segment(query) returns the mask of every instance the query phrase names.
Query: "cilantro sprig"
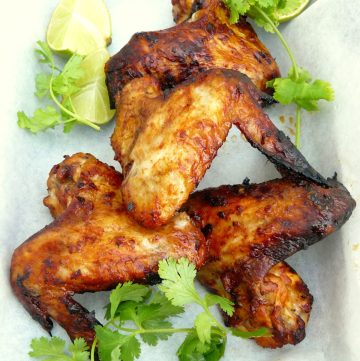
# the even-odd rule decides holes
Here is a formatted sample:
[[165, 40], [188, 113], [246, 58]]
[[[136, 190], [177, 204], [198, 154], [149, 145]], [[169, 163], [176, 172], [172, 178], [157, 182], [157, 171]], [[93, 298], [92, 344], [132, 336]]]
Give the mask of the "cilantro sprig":
[[318, 111], [318, 101], [321, 100], [333, 101], [334, 97], [334, 92], [329, 82], [317, 79], [313, 80], [309, 72], [298, 65], [292, 52], [285, 39], [278, 28], [279, 22], [276, 16], [277, 10], [284, 8], [288, 0], [223, 0], [230, 12], [230, 23], [236, 23], [240, 16], [248, 16], [253, 19], [258, 26], [263, 27], [266, 31], [275, 33], [277, 35], [285, 49], [290, 59], [292, 66], [289, 71], [287, 77], [277, 78], [267, 83], [267, 86], [274, 89], [274, 99], [280, 103], [286, 105], [293, 103], [296, 107], [296, 128], [295, 143], [298, 148], [300, 145], [301, 123], [301, 109], [309, 111]]
[[74, 340], [74, 343], [70, 344], [66, 350], [66, 342], [58, 337], [53, 337], [50, 339], [43, 337], [37, 339], [33, 339], [31, 343], [31, 350], [28, 355], [36, 359], [44, 361], [85, 361], [89, 360], [90, 352], [85, 340], [81, 338]]
[[[105, 318], [108, 322], [103, 326], [96, 326], [96, 337], [89, 352], [83, 339], [77, 339], [65, 352], [65, 341], [55, 337], [49, 340], [43, 337], [32, 341], [30, 356], [43, 361], [81, 361], [96, 360], [96, 347], [101, 361], [133, 361], [141, 355], [141, 341], [151, 346], [156, 346], [159, 341], [164, 341], [176, 333], [183, 333], [187, 335], [176, 352], [180, 361], [218, 361], [224, 354], [229, 333], [235, 336], [245, 338], [269, 336], [267, 329], [263, 328], [252, 332], [248, 332], [224, 327], [211, 313], [211, 307], [217, 305], [227, 314], [231, 316], [234, 311], [234, 304], [229, 300], [219, 296], [207, 293], [202, 297], [195, 288], [194, 282], [196, 274], [195, 266], [183, 258], [178, 261], [169, 259], [159, 262], [159, 275], [162, 279], [162, 283], [155, 289], [150, 287], [129, 282], [117, 286], [110, 294], [110, 301], [106, 308]], [[191, 327], [183, 328], [174, 328], [171, 321], [172, 317], [179, 317], [184, 311], [184, 305], [195, 304], [200, 306], [202, 310], [196, 317]]]
[[81, 67], [83, 57], [76, 54], [72, 55], [62, 69], [56, 66], [53, 54], [47, 43], [42, 41], [37, 42], [39, 48], [34, 51], [39, 57], [39, 62], [47, 65], [48, 71], [37, 75], [35, 80], [36, 82], [36, 90], [35, 94], [39, 99], [48, 98], [52, 103], [52, 105], [48, 105], [42, 108], [37, 109], [31, 117], [27, 116], [22, 110], [17, 113], [19, 127], [26, 129], [33, 133], [36, 133], [60, 125], [64, 125], [64, 132], [69, 132], [75, 124], [79, 124], [86, 125], [96, 130], [100, 130], [99, 126], [78, 114], [74, 108], [71, 100], [71, 96], [77, 93], [80, 89], [76, 84], [80, 78], [84, 75], [84, 71]]

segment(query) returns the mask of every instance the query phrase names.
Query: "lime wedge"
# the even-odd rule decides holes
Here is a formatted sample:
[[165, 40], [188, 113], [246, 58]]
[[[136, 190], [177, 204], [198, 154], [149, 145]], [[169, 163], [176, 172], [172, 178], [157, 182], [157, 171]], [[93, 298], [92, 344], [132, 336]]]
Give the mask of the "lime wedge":
[[279, 21], [280, 23], [288, 21], [296, 17], [306, 8], [310, 1], [311, 0], [286, 0], [285, 6], [274, 11], [273, 15], [275, 19]]
[[77, 113], [82, 117], [96, 124], [105, 124], [113, 118], [115, 111], [110, 109], [110, 105], [107, 88], [105, 82], [104, 64], [109, 58], [109, 54], [105, 48], [101, 48], [85, 57], [81, 64], [84, 71], [84, 76], [79, 80], [77, 84], [81, 89], [80, 91], [70, 97], [70, 99], [76, 113]]
[[108, 10], [103, 0], [61, 0], [53, 13], [47, 31], [47, 41], [51, 49], [55, 51], [69, 53], [77, 53], [81, 55], [87, 55], [99, 48], [106, 47], [111, 41], [111, 22]]

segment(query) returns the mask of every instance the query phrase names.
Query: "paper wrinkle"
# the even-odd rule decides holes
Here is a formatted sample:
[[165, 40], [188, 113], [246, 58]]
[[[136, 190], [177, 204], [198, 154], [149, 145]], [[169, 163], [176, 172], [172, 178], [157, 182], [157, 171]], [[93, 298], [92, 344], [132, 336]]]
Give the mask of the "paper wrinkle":
[[[0, 32], [2, 47], [6, 52], [2, 58], [2, 75], [1, 100], [2, 118], [0, 124], [0, 276], [1, 280], [0, 295], [0, 354], [4, 360], [27, 361], [31, 338], [47, 335], [29, 315], [12, 294], [8, 282], [10, 258], [14, 248], [51, 221], [48, 210], [41, 204], [46, 192], [46, 179], [52, 166], [61, 161], [63, 155], [81, 151], [90, 152], [103, 161], [118, 166], [113, 160], [114, 154], [108, 141], [114, 124], [106, 125], [100, 133], [80, 126], [67, 136], [59, 129], [36, 135], [29, 134], [16, 126], [16, 112], [21, 109], [30, 113], [38, 106], [33, 95], [35, 73], [39, 71], [33, 52], [35, 41], [44, 38], [46, 28], [53, 6], [46, 0], [26, 2], [15, 0], [6, 4], [6, 11], [0, 12]], [[302, 151], [313, 166], [326, 176], [332, 176], [336, 170], [360, 206], [360, 124], [359, 120], [360, 102], [360, 69], [359, 65], [360, 45], [360, 8], [357, 1], [317, 0], [300, 17], [281, 27], [300, 65], [306, 67], [316, 77], [331, 81], [336, 91], [336, 101], [332, 104], [321, 102], [321, 113], [303, 114]], [[338, 232], [327, 239], [292, 257], [289, 261], [308, 285], [314, 297], [314, 305], [305, 340], [295, 347], [288, 346], [278, 350], [263, 350], [253, 342], [230, 337], [224, 361], [317, 361], [360, 360], [359, 336], [360, 262], [360, 215], [359, 205], [349, 222]], [[223, 184], [240, 183], [247, 176], [254, 182], [279, 176], [274, 168], [262, 155], [247, 144], [236, 129], [232, 129], [227, 140], [201, 184], [201, 188]], [[110, 48], [111, 53], [118, 51], [136, 31], [165, 28], [172, 25], [170, 0], [108, 0], [113, 26], [113, 42]], [[161, 342], [155, 349], [143, 344], [141, 360], [150, 360], [155, 354], [158, 361], [177, 360], [175, 352], [182, 340], [182, 335], [176, 335], [167, 342]], [[293, 125], [288, 118], [295, 115], [292, 108], [279, 106], [268, 109], [273, 121], [288, 134]], [[258, 31], [286, 74], [289, 63], [276, 36]], [[103, 306], [107, 301], [107, 293], [78, 296], [84, 304], [101, 315]], [[194, 318], [196, 308], [187, 309], [187, 319], [176, 320], [175, 324], [184, 325]], [[65, 337], [64, 331], [56, 324], [53, 334]], [[286, 116], [284, 125], [278, 120], [281, 115]]]

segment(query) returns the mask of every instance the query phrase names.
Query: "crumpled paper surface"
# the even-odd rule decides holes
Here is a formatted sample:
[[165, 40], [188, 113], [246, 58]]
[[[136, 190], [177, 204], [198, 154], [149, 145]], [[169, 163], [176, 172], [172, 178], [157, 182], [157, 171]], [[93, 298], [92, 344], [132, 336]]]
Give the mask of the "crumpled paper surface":
[[[0, 16], [0, 34], [2, 47], [0, 101], [1, 106], [0, 139], [0, 353], [2, 360], [17, 361], [30, 360], [27, 354], [31, 338], [47, 335], [28, 314], [12, 294], [8, 281], [10, 259], [14, 248], [51, 221], [48, 210], [41, 204], [46, 192], [47, 175], [52, 166], [61, 161], [63, 155], [80, 151], [91, 152], [101, 160], [116, 165], [109, 142], [114, 123], [105, 126], [99, 134], [88, 128], [78, 127], [68, 136], [59, 129], [36, 135], [29, 134], [16, 126], [16, 111], [21, 110], [31, 113], [38, 106], [34, 96], [34, 76], [40, 69], [35, 59], [33, 51], [35, 41], [44, 38], [48, 21], [56, 2], [44, 0], [28, 1], [14, 0], [2, 5]], [[321, 112], [303, 115], [302, 151], [316, 169], [326, 176], [332, 176], [335, 171], [360, 205], [360, 66], [360, 9], [358, 1], [317, 0], [300, 17], [281, 27], [300, 65], [310, 70], [316, 77], [331, 81], [336, 91], [336, 102], [321, 104]], [[307, 250], [300, 252], [288, 260], [308, 285], [315, 299], [306, 339], [296, 347], [288, 346], [278, 350], [261, 349], [254, 342], [230, 337], [224, 360], [253, 361], [360, 361], [360, 306], [360, 210], [359, 206], [348, 223], [337, 233]], [[204, 187], [241, 182], [246, 175], [254, 182], [275, 178], [278, 174], [260, 153], [250, 147], [234, 128], [200, 186]], [[114, 54], [137, 31], [161, 29], [172, 25], [170, 0], [108, 0], [113, 26], [113, 43], [109, 49]], [[177, 335], [153, 349], [145, 345], [140, 360], [177, 360], [175, 352], [184, 336]], [[290, 135], [295, 125], [291, 123], [292, 109], [276, 106], [268, 111], [276, 124]], [[261, 37], [277, 59], [283, 72], [287, 71], [289, 63], [276, 37], [259, 31]], [[108, 295], [104, 293], [78, 296], [85, 306], [96, 311], [99, 317]], [[197, 310], [190, 307], [186, 314], [187, 319], [175, 321], [184, 326]], [[66, 336], [60, 326], [55, 326], [53, 335]], [[279, 116], [284, 116], [285, 122], [279, 121]]]

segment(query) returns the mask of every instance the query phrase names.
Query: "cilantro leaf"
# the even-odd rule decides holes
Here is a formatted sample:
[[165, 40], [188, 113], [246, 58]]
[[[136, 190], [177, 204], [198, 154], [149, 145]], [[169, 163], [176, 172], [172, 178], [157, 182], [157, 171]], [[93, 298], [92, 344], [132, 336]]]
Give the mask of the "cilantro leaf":
[[89, 359], [89, 355], [88, 346], [86, 342], [83, 338], [78, 338], [80, 339], [75, 339], [73, 343], [69, 346], [69, 350], [72, 355], [73, 359], [79, 361], [86, 361]]
[[88, 361], [90, 353], [89, 355], [88, 347], [84, 339], [76, 339], [73, 344], [70, 345], [68, 351], [65, 351], [65, 341], [57, 337], [53, 337], [49, 339], [44, 337], [40, 337], [42, 338], [32, 340], [31, 345], [32, 351], [29, 352], [29, 356], [31, 357], [40, 359], [44, 361]]
[[218, 304], [220, 307], [227, 315], [232, 316], [234, 312], [234, 303], [226, 298], [213, 294], [206, 294], [205, 297], [206, 303], [208, 307]]
[[198, 314], [195, 320], [195, 328], [200, 342], [205, 343], [209, 343], [211, 339], [211, 328], [213, 323], [213, 319], [206, 313], [205, 312]]
[[37, 74], [35, 80], [36, 86], [36, 90], [35, 94], [38, 98], [42, 98], [49, 93], [51, 77], [51, 75], [43, 73], [39, 73], [41, 74]]
[[121, 349], [121, 357], [122, 361], [134, 361], [135, 358], [139, 358], [141, 352], [141, 348], [140, 343], [135, 336], [130, 336], [132, 337], [128, 337], [126, 341], [122, 344]]
[[138, 314], [139, 321], [141, 322], [152, 320], [162, 320], [167, 318], [176, 316], [184, 312], [184, 309], [181, 307], [173, 305], [166, 297], [163, 293], [158, 291], [155, 294], [148, 304], [142, 305], [137, 309], [139, 309]]
[[40, 108], [35, 111], [33, 117], [28, 117], [25, 113], [21, 111], [17, 113], [18, 121], [18, 126], [21, 128], [30, 130], [33, 134], [43, 130], [50, 128], [54, 128], [56, 125], [61, 124], [61, 116], [54, 107], [48, 106], [42, 109]]
[[127, 301], [141, 302], [147, 296], [149, 292], [149, 287], [137, 284], [133, 284], [132, 282], [127, 282], [123, 284], [120, 284], [111, 292], [110, 297], [110, 314], [107, 314], [107, 319], [112, 319], [115, 315], [119, 306], [122, 302]]
[[70, 96], [76, 94], [80, 89], [78, 82], [84, 77], [85, 73], [82, 65], [83, 61], [83, 57], [76, 54], [72, 55], [64, 66], [62, 70], [56, 67], [54, 56], [47, 43], [42, 41], [37, 42], [38, 47], [35, 51], [39, 58], [39, 62], [47, 65], [50, 69], [49, 73], [44, 72], [36, 75], [35, 81], [36, 89], [35, 94], [39, 99], [43, 98], [47, 95], [51, 102], [59, 109], [58, 111], [52, 106], [48, 106], [42, 109], [37, 109], [32, 117], [28, 117], [24, 112], [18, 112], [18, 126], [33, 133], [56, 127], [56, 125], [63, 124], [65, 133], [69, 133], [75, 124], [87, 125], [99, 131], [99, 126], [78, 113], [74, 108], [71, 101]]
[[55, 63], [52, 51], [51, 50], [47, 43], [43, 41], [37, 41], [38, 47], [40, 48], [35, 50], [36, 54], [38, 54], [40, 58], [39, 61], [42, 63], [48, 64], [51, 68], [55, 67]]
[[181, 258], [177, 263], [174, 259], [170, 259], [159, 261], [159, 275], [163, 280], [159, 288], [175, 306], [182, 306], [186, 304], [194, 302], [198, 304], [202, 305], [202, 301], [194, 286], [194, 281], [196, 274], [195, 266], [189, 262], [186, 258]]
[[298, 67], [298, 73], [297, 78], [293, 66], [290, 70], [287, 78], [277, 78], [267, 83], [269, 87], [273, 87], [275, 91], [273, 97], [279, 102], [286, 105], [291, 103], [295, 103], [301, 108], [311, 111], [318, 110], [318, 101], [322, 99], [329, 101], [334, 100], [334, 92], [329, 82], [321, 80], [312, 81], [311, 76], [308, 71]]
[[224, 354], [226, 343], [226, 338], [223, 336], [221, 336], [217, 333], [213, 332], [211, 336], [211, 342], [205, 344], [201, 342], [196, 332], [194, 331], [189, 333], [182, 344], [179, 348], [177, 352], [180, 361], [216, 361], [221, 359]]
[[[122, 345], [126, 343], [129, 337], [130, 336], [122, 334], [119, 332], [110, 330], [109, 328], [99, 326], [95, 326], [96, 335], [98, 340], [98, 350], [99, 356], [101, 361], [112, 361], [112, 354], [113, 350], [117, 348], [121, 348]], [[114, 353], [117, 354], [117, 352]]]
[[53, 83], [53, 90], [59, 95], [65, 96], [69, 96], [77, 92], [80, 88], [75, 83], [84, 75], [84, 71], [81, 66], [82, 61], [84, 57], [74, 54], [68, 61], [65, 65], [61, 73], [54, 78]]
[[122, 361], [121, 358], [121, 353], [119, 345], [118, 347], [115, 347], [111, 353], [111, 361]]
[[[158, 340], [166, 340], [171, 336], [171, 332], [153, 332], [149, 333], [142, 333], [141, 336], [142, 340], [146, 343], [152, 346], [156, 346], [158, 342]], [[146, 329], [152, 330], [159, 329], [169, 329], [173, 326], [170, 322], [161, 320], [148, 320], [141, 323], [145, 330]]]

